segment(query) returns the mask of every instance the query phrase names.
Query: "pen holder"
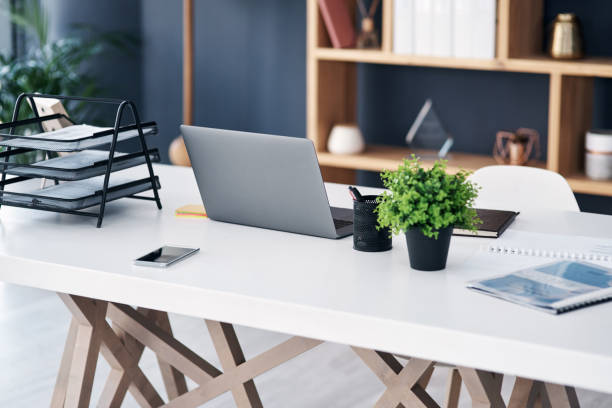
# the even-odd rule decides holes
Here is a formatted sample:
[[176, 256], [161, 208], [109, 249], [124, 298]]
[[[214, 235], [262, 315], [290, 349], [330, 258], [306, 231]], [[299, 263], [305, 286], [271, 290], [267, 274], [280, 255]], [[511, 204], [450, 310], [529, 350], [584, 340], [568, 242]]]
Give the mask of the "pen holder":
[[375, 195], [362, 196], [362, 201], [353, 200], [354, 210], [354, 218], [353, 231], [354, 249], [367, 252], [377, 252], [390, 250], [392, 246], [392, 240], [389, 228], [377, 229], [377, 215], [374, 211], [378, 205]]

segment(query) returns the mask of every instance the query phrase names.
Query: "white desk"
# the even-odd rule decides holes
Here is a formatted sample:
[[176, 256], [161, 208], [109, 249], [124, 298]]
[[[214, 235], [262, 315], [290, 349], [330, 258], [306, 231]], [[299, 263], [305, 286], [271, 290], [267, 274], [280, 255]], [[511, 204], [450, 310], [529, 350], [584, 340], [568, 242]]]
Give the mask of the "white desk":
[[[612, 393], [612, 322], [612, 302], [555, 317], [466, 290], [465, 282], [525, 266], [544, 262], [540, 258], [490, 256], [479, 249], [483, 239], [453, 237], [447, 268], [440, 272], [411, 271], [403, 237], [395, 237], [393, 251], [380, 253], [363, 253], [352, 250], [352, 237], [337, 241], [196, 219], [176, 219], [173, 211], [184, 204], [201, 202], [190, 169], [157, 165], [155, 169], [161, 180], [162, 212], [146, 201], [123, 199], [107, 206], [104, 226], [98, 230], [88, 218], [4, 207], [0, 211], [0, 280], [68, 294], [253, 327], [457, 365]], [[612, 217], [581, 213], [523, 213], [511, 228], [516, 229], [608, 237], [612, 230]], [[134, 267], [131, 260], [163, 244], [175, 244], [202, 248], [200, 253], [166, 270]], [[349, 207], [351, 203], [345, 186], [327, 185], [331, 205]]]

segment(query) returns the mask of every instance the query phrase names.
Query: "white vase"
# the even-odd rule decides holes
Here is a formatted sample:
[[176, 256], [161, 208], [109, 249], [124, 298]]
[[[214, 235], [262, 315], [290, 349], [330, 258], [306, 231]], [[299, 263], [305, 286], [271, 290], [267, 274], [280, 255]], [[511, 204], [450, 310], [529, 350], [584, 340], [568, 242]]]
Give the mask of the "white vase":
[[362, 133], [356, 124], [337, 124], [332, 129], [328, 139], [327, 148], [330, 153], [341, 154], [355, 154], [361, 152], [365, 149], [365, 142]]

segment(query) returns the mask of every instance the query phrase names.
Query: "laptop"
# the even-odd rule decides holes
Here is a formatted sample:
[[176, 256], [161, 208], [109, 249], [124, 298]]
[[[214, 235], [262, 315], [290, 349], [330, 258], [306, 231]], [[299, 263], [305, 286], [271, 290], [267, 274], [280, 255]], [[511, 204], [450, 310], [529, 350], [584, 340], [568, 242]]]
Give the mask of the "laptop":
[[320, 171], [313, 143], [307, 139], [182, 125], [181, 129], [207, 215], [213, 220], [334, 239], [351, 235], [353, 231], [353, 209], [330, 207]]

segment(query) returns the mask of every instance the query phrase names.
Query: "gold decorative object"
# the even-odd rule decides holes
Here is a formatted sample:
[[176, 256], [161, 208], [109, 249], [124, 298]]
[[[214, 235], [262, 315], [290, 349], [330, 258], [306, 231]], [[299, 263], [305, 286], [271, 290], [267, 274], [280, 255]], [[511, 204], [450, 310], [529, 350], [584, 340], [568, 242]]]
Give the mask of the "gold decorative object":
[[357, 39], [357, 48], [380, 48], [379, 33], [375, 30], [374, 17], [381, 0], [372, 0], [369, 11], [368, 12], [362, 0], [356, 0], [362, 17], [361, 30]]
[[583, 57], [583, 44], [579, 21], [574, 13], [562, 13], [557, 15], [553, 23], [552, 33], [549, 50], [551, 57], [559, 59], [575, 59]]
[[493, 155], [496, 160], [499, 164], [524, 165], [529, 161], [532, 152], [535, 152], [534, 159], [539, 158], [540, 154], [539, 134], [536, 130], [527, 128], [520, 128], [515, 132], [499, 131], [496, 136], [496, 142], [494, 146]]

